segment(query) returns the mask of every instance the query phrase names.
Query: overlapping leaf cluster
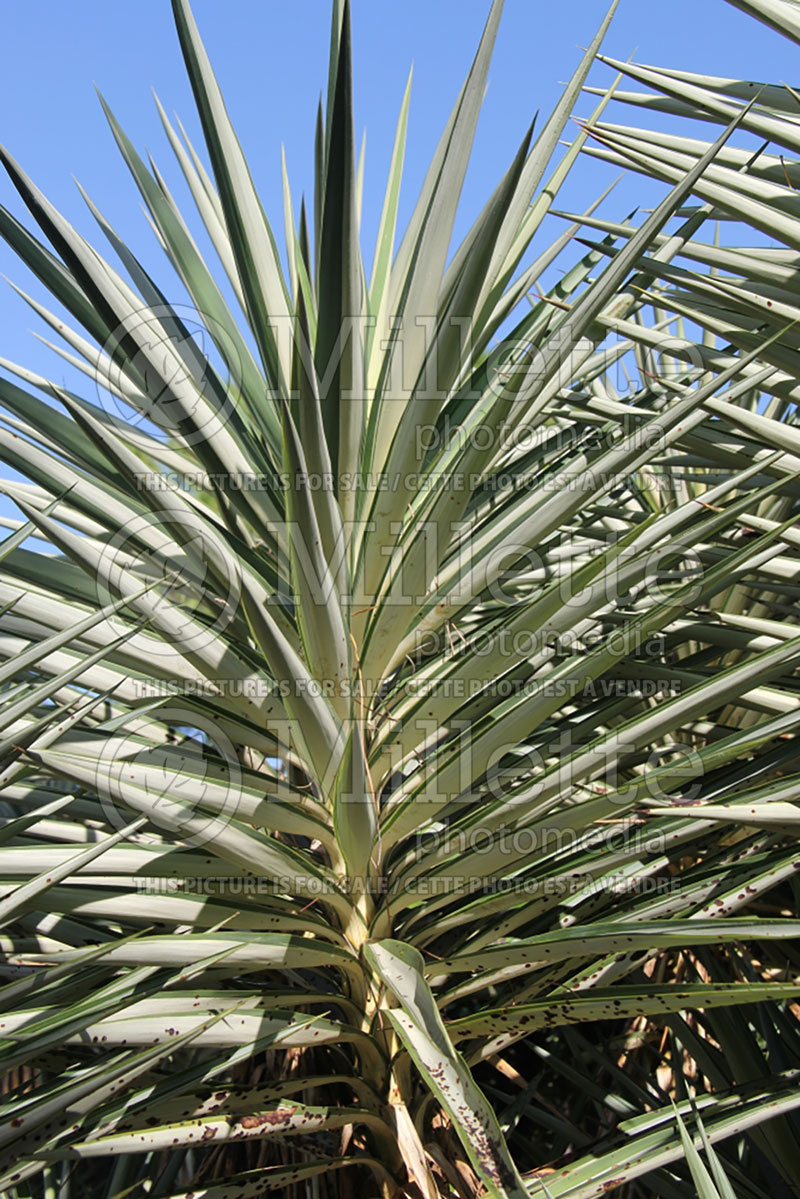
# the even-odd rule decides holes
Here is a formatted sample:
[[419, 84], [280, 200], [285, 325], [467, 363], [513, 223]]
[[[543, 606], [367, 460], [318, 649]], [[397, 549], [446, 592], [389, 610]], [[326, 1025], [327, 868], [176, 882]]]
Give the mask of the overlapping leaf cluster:
[[[174, 0], [175, 19], [205, 138], [204, 154], [158, 109], [197, 213], [185, 218], [157, 166], [144, 160], [105, 108], [162, 249], [193, 306], [189, 317], [86, 199], [123, 272], [68, 224], [5, 151], [2, 160], [38, 231], [0, 209], [0, 232], [59, 305], [24, 297], [61, 339], [55, 350], [88, 377], [82, 396], [2, 359], [0, 455], [13, 474], [2, 486], [23, 512], [0, 547], [2, 985], [0, 989], [0, 1190], [16, 1199], [44, 1195], [339, 1195], [360, 1170], [376, 1194], [594, 1197], [627, 1183], [630, 1196], [711, 1194], [782, 1195], [800, 1174], [795, 1128], [800, 1060], [792, 898], [797, 869], [800, 429], [797, 424], [800, 98], [791, 90], [604, 60], [618, 75], [563, 154], [558, 148], [616, 6], [616, 0], [548, 122], [527, 135], [460, 246], [451, 239], [502, 6], [497, 1], [404, 233], [396, 227], [410, 93], [403, 98], [375, 253], [368, 271], [359, 236], [363, 168], [354, 142], [349, 6], [334, 0], [329, 91], [316, 128], [315, 196], [296, 212], [284, 170], [285, 261], [256, 191], [186, 0]], [[638, 224], [558, 210], [558, 192], [583, 151], [668, 185], [662, 203]], [[716, 124], [709, 141], [610, 123], [609, 100]], [[797, 6], [787, 0], [737, 4], [800, 41]], [[208, 263], [192, 231], [202, 227], [218, 261]]]

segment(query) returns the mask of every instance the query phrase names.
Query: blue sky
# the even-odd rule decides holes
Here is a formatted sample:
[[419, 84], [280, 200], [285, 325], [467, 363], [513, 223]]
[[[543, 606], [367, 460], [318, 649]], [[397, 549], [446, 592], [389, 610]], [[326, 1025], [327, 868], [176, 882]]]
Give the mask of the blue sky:
[[[83, 207], [70, 178], [74, 174], [115, 221], [133, 234], [147, 229], [137, 214], [138, 196], [115, 149], [93, 90], [96, 83], [137, 145], [151, 149], [160, 165], [172, 168], [150, 93], [154, 87], [169, 112], [176, 110], [193, 131], [198, 131], [167, 0], [139, 0], [134, 8], [101, 0], [74, 0], [69, 4], [46, 3], [11, 7], [3, 20], [6, 50], [0, 88], [0, 138], [48, 195], [74, 219], [83, 220]], [[284, 141], [295, 192], [309, 187], [315, 108], [326, 75], [329, 16], [327, 0], [194, 0], [195, 14], [270, 214], [280, 214], [279, 153]], [[353, 0], [357, 134], [367, 127], [367, 168], [364, 219], [365, 245], [371, 247], [398, 108], [411, 62], [415, 70], [406, 171], [405, 201], [409, 205], [478, 42], [489, 0], [409, 0], [391, 7], [387, 0]], [[526, 126], [538, 108], [545, 115], [606, 10], [606, 0], [507, 0], [464, 206], [473, 212], [511, 157]], [[617, 57], [740, 77], [800, 82], [800, 50], [721, 0], [622, 0], [604, 48]], [[0, 199], [7, 204], [13, 189], [0, 182]], [[4, 270], [12, 261], [6, 252], [0, 257]]]
[[[138, 193], [115, 147], [93, 89], [96, 82], [139, 149], [148, 148], [173, 184], [178, 177], [149, 92], [154, 87], [169, 113], [176, 109], [198, 145], [201, 140], [167, 0], [138, 0], [135, 6], [101, 0], [9, 6], [4, 16], [5, 51], [0, 86], [0, 139], [48, 196], [83, 233], [102, 248], [103, 240], [71, 180], [73, 174], [169, 293], [172, 278], [139, 207]], [[273, 224], [281, 234], [280, 146], [285, 144], [295, 200], [310, 189], [315, 108], [327, 71], [329, 8], [326, 0], [194, 0], [195, 14]], [[353, 0], [357, 134], [368, 128], [362, 241], [370, 262], [396, 119], [410, 63], [415, 65], [401, 217], [408, 214], [422, 176], [480, 36], [489, 0], [409, 0], [394, 6], [386, 0]], [[546, 116], [606, 10], [605, 0], [507, 0], [473, 161], [464, 192], [458, 234], [479, 207], [509, 161], [537, 108]], [[720, 0], [622, 0], [604, 48], [613, 56], [715, 74], [800, 85], [800, 49]], [[29, 334], [38, 320], [5, 284], [0, 283], [0, 355], [66, 382], [59, 361]], [[612, 176], [606, 167], [586, 159], [566, 199], [586, 205]], [[635, 177], [625, 181], [603, 210], [619, 219], [638, 202], [649, 203], [659, 196]], [[0, 270], [42, 299], [47, 298], [5, 245], [0, 244]], [[9, 180], [0, 178], [0, 201], [28, 222]], [[636, 113], [620, 107], [612, 119], [636, 123]], [[609, 70], [596, 67], [594, 81], [608, 81]]]

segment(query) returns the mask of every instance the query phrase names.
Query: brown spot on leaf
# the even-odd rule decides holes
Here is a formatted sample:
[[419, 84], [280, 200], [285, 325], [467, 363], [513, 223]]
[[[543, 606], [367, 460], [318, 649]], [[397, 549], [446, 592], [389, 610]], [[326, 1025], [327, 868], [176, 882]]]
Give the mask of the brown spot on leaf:
[[277, 1126], [289, 1123], [296, 1112], [297, 1108], [285, 1108], [270, 1112], [242, 1117], [238, 1122], [243, 1129], [252, 1129], [262, 1127], [266, 1125]]

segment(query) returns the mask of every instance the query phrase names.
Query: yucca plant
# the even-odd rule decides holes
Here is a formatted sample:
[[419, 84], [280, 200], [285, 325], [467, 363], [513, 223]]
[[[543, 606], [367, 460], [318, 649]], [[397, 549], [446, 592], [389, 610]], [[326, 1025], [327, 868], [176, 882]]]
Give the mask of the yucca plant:
[[[177, 280], [157, 282], [92, 205], [123, 274], [72, 228], [4, 151], [6, 170], [51, 249], [2, 209], [1, 233], [61, 307], [24, 297], [62, 339], [56, 351], [90, 381], [83, 396], [3, 359], [0, 454], [15, 476], [2, 484], [22, 512], [2, 544], [2, 898], [0, 1191], [13, 1199], [136, 1196], [490, 1196], [497, 1198], [696, 1195], [788, 1196], [800, 1175], [796, 896], [800, 631], [798, 348], [800, 98], [791, 90], [607, 61], [617, 75], [564, 152], [558, 148], [616, 6], [612, 6], [548, 122], [530, 132], [459, 247], [450, 242], [502, 4], [496, 2], [404, 233], [396, 227], [409, 95], [403, 99], [375, 252], [368, 271], [359, 242], [362, 177], [353, 132], [350, 23], [347, 0], [334, 0], [328, 97], [316, 127], [314, 200], [296, 210], [284, 177], [285, 263], [256, 192], [186, 0], [174, 0], [175, 21], [203, 129], [207, 159], [161, 109], [164, 128], [198, 212], [186, 220], [157, 166], [145, 163], [107, 108], [109, 123]], [[584, 151], [667, 184], [662, 202], [639, 222], [556, 211], [558, 191]], [[720, 125], [714, 142], [607, 123], [610, 99]], [[786, 0], [737, 4], [800, 41], [800, 8]], [[218, 280], [194, 238], [200, 229], [220, 261]], [[763, 139], [761, 151], [737, 148], [737, 127]], [[558, 216], [565, 223], [550, 245], [531, 244]]]

